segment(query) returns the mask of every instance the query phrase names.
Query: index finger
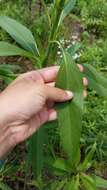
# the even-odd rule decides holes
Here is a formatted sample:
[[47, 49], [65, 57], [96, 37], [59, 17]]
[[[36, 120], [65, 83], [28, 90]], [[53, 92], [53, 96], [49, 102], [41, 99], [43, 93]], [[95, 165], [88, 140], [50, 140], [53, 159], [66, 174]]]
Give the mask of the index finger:
[[19, 75], [19, 77], [14, 81], [13, 81], [12, 85], [21, 79], [27, 78], [31, 78], [35, 81], [43, 79], [41, 80], [45, 83], [47, 83], [54, 82], [55, 80], [60, 67], [58, 66], [51, 66], [53, 67], [42, 68], [44, 69], [30, 71], [26, 73]]
[[49, 67], [38, 70], [38, 71], [45, 83], [54, 82], [57, 76], [60, 66], [51, 66], [53, 67]]
[[[45, 68], [38, 70], [38, 71], [43, 79], [45, 83], [52, 82], [54, 82], [57, 76], [60, 66], [53, 66]], [[83, 66], [79, 64], [77, 64], [78, 67], [80, 71], [81, 72], [85, 71], [84, 70]]]

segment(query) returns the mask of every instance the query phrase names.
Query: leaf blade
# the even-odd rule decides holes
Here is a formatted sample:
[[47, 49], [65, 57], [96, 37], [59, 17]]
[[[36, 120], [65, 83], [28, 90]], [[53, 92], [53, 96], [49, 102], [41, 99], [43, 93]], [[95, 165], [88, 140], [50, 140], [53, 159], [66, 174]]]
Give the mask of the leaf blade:
[[64, 189], [65, 190], [79, 190], [79, 184], [80, 186], [79, 181], [79, 176], [77, 175], [78, 176], [73, 176], [70, 181], [68, 181]]
[[95, 179], [96, 185], [99, 189], [100, 188], [105, 188], [103, 189], [107, 188], [107, 180], [104, 179], [98, 176], [93, 176], [94, 181]]
[[29, 56], [29, 53], [22, 49], [16, 46], [6, 42], [1, 41], [0, 44], [0, 56], [15, 56], [19, 55], [24, 56]]
[[68, 0], [66, 4], [65, 5], [64, 9], [62, 11], [61, 16], [59, 21], [59, 25], [60, 25], [66, 16], [71, 12], [74, 7], [76, 3], [76, 0]]
[[85, 174], [82, 174], [81, 177], [82, 182], [84, 186], [86, 189], [87, 190], [97, 190], [96, 184], [92, 177], [89, 176]]
[[43, 127], [39, 129], [30, 139], [29, 145], [28, 146], [28, 150], [26, 169], [27, 171], [29, 168], [29, 166], [31, 166], [33, 171], [34, 177], [38, 180], [41, 175], [42, 170], [43, 166], [44, 158], [43, 150], [43, 146], [45, 139], [45, 132]]
[[10, 36], [25, 49], [29, 51], [34, 54], [39, 54], [36, 43], [32, 34], [31, 31], [21, 24], [13, 19], [6, 16], [0, 16], [0, 25], [5, 31], [6, 29], [7, 34], [8, 32]]
[[[77, 164], [80, 158], [79, 159], [80, 146], [79, 148], [81, 129], [82, 112], [83, 106], [83, 89], [82, 78], [80, 73], [76, 65], [71, 60], [71, 59], [70, 55], [66, 52], [64, 52], [63, 61], [63, 62], [59, 71], [58, 77], [57, 78], [56, 87], [68, 90], [72, 90], [74, 94], [74, 97], [72, 101], [64, 103], [62, 103], [59, 105], [58, 106], [58, 118], [60, 134], [61, 144], [65, 153], [67, 154], [68, 158], [68, 159], [73, 167]], [[78, 158], [77, 160], [75, 159]], [[66, 129], [65, 127], [66, 125]]]
[[95, 142], [91, 149], [86, 156], [82, 164], [80, 164], [79, 169], [81, 171], [83, 171], [89, 169], [89, 168], [91, 165], [92, 159], [94, 154], [96, 150], [96, 144]]
[[107, 78], [102, 75], [103, 74], [99, 72], [91, 65], [87, 64], [83, 64], [84, 68], [84, 71], [85, 75], [87, 78], [89, 82], [89, 87], [97, 92], [100, 96], [107, 97]]

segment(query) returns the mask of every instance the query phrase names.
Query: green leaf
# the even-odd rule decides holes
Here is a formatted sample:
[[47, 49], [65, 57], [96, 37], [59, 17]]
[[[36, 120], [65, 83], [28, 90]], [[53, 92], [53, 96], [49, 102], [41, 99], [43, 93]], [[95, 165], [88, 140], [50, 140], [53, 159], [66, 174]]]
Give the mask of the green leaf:
[[94, 90], [101, 96], [102, 96], [106, 97], [107, 95], [107, 78], [102, 75], [102, 73], [98, 72], [94, 67], [88, 64], [83, 64], [84, 68], [84, 71], [85, 75], [87, 78], [89, 82], [89, 87]]
[[28, 29], [24, 26], [13, 19], [10, 18], [6, 16], [0, 16], [0, 25], [5, 31], [6, 29], [7, 34], [8, 32], [10, 36], [25, 49], [29, 51], [35, 55], [36, 53], [36, 55], [39, 54], [35, 40], [30, 30]]
[[79, 70], [75, 64], [72, 60], [70, 55], [66, 52], [63, 52], [63, 61], [60, 68], [56, 82], [56, 87], [66, 90], [69, 90], [73, 92], [74, 94], [74, 96], [73, 100], [69, 101], [70, 102], [62, 103], [58, 104], [57, 109], [58, 107], [58, 119], [60, 134], [61, 144], [63, 148], [63, 149], [68, 157], [68, 161], [69, 160], [72, 167], [75, 167], [79, 161], [80, 145], [81, 126], [83, 103], [83, 87], [82, 76]]
[[64, 172], [69, 172], [71, 169], [68, 164], [67, 161], [62, 158], [58, 158], [54, 159], [53, 158], [48, 156], [46, 159], [46, 162], [47, 164], [55, 169], [62, 170]]
[[15, 65], [17, 66], [14, 65], [2, 64], [0, 66], [0, 77], [3, 81], [4, 79], [4, 81], [7, 85], [13, 81], [17, 76], [18, 75], [14, 74], [13, 70], [14, 71], [17, 69], [19, 69], [19, 66]]
[[81, 171], [83, 171], [89, 169], [90, 166], [91, 168], [92, 159], [94, 154], [96, 150], [96, 142], [92, 147], [92, 148], [86, 156], [82, 164], [80, 164], [79, 169]]
[[2, 42], [1, 40], [0, 45], [0, 56], [18, 56], [16, 55], [27, 56], [27, 58], [30, 54], [26, 51], [14, 45], [12, 45], [6, 42]]
[[19, 65], [13, 64], [4, 64], [4, 63], [0, 65], [0, 69], [2, 69], [13, 73], [13, 71], [18, 71], [16, 70], [20, 71], [21, 67]]
[[27, 165], [27, 170], [28, 170], [30, 165], [32, 166], [33, 172], [35, 178], [39, 178], [41, 175], [42, 170], [43, 166], [44, 157], [43, 156], [43, 146], [45, 138], [45, 136], [44, 127], [40, 128], [30, 139], [29, 145], [28, 146], [28, 150]]
[[59, 183], [58, 181], [54, 181], [54, 184], [52, 181], [51, 186], [49, 183], [48, 189], [46, 186], [45, 190], [49, 189], [50, 190], [55, 190], [57, 186]]
[[86, 189], [87, 190], [97, 190], [96, 184], [94, 179], [93, 181], [93, 178], [85, 174], [81, 174], [81, 178], [83, 185]]
[[79, 183], [78, 176], [74, 177], [74, 175], [71, 180], [67, 182], [67, 184], [65, 186], [64, 190], [79, 190]]
[[2, 182], [0, 182], [0, 189], [3, 190], [12, 190], [8, 185]]
[[[52, 183], [49, 187], [48, 189], [51, 190], [62, 190], [66, 182], [66, 179], [65, 179], [61, 181], [56, 181], [52, 182]], [[47, 189], [47, 188], [46, 187], [46, 189]]]
[[107, 180], [104, 179], [98, 176], [93, 176], [94, 181], [95, 179], [96, 185], [98, 188], [102, 188], [106, 189], [107, 187]]
[[59, 183], [56, 188], [55, 190], [62, 190], [66, 181], [66, 180], [67, 179], [63, 180], [60, 182]]
[[61, 14], [60, 20], [59, 21], [59, 25], [60, 25], [66, 16], [71, 12], [74, 7], [76, 3], [76, 0], [68, 0], [66, 3], [64, 8]]
[[4, 79], [4, 81], [7, 85], [11, 83], [16, 77], [16, 75], [15, 74], [11, 74], [6, 71], [0, 70], [0, 77], [3, 81]]
[[54, 168], [62, 170], [66, 172], [70, 171], [70, 169], [67, 163], [64, 159], [60, 158], [59, 158], [55, 160], [53, 164], [53, 166]]
[[72, 45], [68, 48], [67, 47], [67, 51], [71, 56], [71, 57], [75, 55], [76, 52], [80, 49], [81, 45], [79, 42], [76, 42], [76, 43]]

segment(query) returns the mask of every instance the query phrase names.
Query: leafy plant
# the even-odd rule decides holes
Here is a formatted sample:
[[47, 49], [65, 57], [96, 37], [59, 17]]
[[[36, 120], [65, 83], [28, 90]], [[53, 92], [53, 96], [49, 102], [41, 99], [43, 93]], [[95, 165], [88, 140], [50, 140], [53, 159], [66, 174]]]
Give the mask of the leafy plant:
[[[61, 48], [60, 49], [62, 52], [62, 58], [57, 58], [56, 54], [57, 52], [57, 47], [59, 36], [59, 30], [62, 23], [64, 19], [70, 12], [73, 8], [76, 2], [75, 0], [55, 0], [50, 10], [46, 9], [46, 13], [48, 13], [49, 18], [51, 22], [49, 34], [46, 51], [42, 54], [38, 47], [36, 40], [33, 35], [31, 31], [21, 24], [14, 20], [6, 16], [0, 16], [0, 26], [15, 40], [16, 44], [14, 45], [10, 44], [6, 42], [0, 42], [0, 56], [14, 56], [18, 55], [23, 56], [31, 60], [35, 68], [40, 68], [52, 64], [56, 61], [61, 65], [56, 82], [56, 86], [64, 89], [73, 90], [74, 94], [74, 97], [72, 101], [66, 103], [62, 103], [55, 106], [58, 110], [58, 126], [60, 138], [60, 146], [63, 153], [63, 157], [61, 158], [57, 157], [53, 158], [52, 156], [48, 157], [45, 161], [44, 154], [44, 147], [46, 135], [45, 134], [45, 130], [46, 126], [38, 130], [38, 132], [31, 137], [28, 143], [28, 152], [26, 168], [27, 170], [32, 167], [33, 172], [39, 184], [39, 188], [44, 189], [42, 188], [61, 190], [61, 189], [68, 190], [72, 188], [75, 190], [82, 188], [89, 190], [95, 190], [100, 187], [107, 188], [107, 184], [105, 180], [94, 175], [92, 176], [85, 173], [92, 167], [93, 161], [93, 156], [96, 150], [96, 143], [92, 146], [90, 151], [84, 156], [86, 157], [82, 159], [80, 147], [81, 129], [82, 121], [83, 99], [83, 90], [82, 77], [85, 76], [89, 79], [89, 88], [94, 89], [100, 95], [106, 96], [107, 94], [106, 85], [107, 87], [107, 79], [99, 73], [90, 65], [84, 64], [85, 69], [84, 74], [81, 74], [72, 58], [73, 50], [72, 51]], [[60, 179], [54, 184], [43, 185], [41, 179], [44, 162], [51, 167]], [[14, 78], [13, 73], [7, 73], [5, 69], [3, 73]]]
[[10, 187], [2, 182], [0, 182], [0, 189], [3, 190], [12, 190]]
[[102, 0], [90, 0], [90, 3], [88, 0], [84, 1], [86, 0], [80, 0], [82, 1], [77, 1], [77, 6], [75, 12], [76, 10], [77, 15], [80, 15], [82, 23], [83, 23], [85, 29], [94, 34], [101, 37], [102, 36], [106, 35], [106, 30], [107, 22], [106, 24], [107, 12], [107, 4], [106, 0], [100, 1]]
[[1, 64], [0, 67], [0, 77], [3, 81], [4, 80], [5, 83], [8, 84], [17, 77], [17, 74], [13, 73], [20, 70], [20, 67], [16, 65], [5, 64]]

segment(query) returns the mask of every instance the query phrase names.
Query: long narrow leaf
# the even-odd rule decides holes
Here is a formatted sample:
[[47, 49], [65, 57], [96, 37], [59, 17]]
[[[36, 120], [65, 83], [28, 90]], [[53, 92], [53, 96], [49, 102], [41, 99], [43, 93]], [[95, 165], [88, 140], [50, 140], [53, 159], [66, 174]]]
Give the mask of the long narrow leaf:
[[30, 30], [28, 29], [24, 26], [13, 19], [10, 18], [6, 16], [0, 16], [0, 25], [5, 31], [6, 29], [7, 34], [8, 32], [10, 36], [25, 49], [29, 51], [34, 54], [39, 54], [35, 40]]
[[21, 68], [18, 64], [17, 66], [14, 62], [14, 64], [2, 64], [0, 65], [0, 69], [2, 69], [10, 72], [17, 71], [18, 70], [19, 72]]
[[94, 176], [93, 179], [95, 180], [96, 184], [96, 185], [98, 188], [102, 188], [107, 189], [107, 180], [104, 179], [98, 176]]
[[0, 182], [0, 189], [3, 190], [12, 190], [8, 185], [2, 182]]
[[85, 70], [84, 71], [85, 75], [87, 78], [89, 82], [89, 88], [93, 89], [94, 90], [101, 96], [107, 97], [107, 78], [105, 77], [92, 66], [88, 64], [83, 64]]
[[[31, 137], [28, 148], [28, 152], [27, 163], [29, 165], [31, 165], [33, 172], [35, 178], [39, 178], [41, 175], [42, 170], [43, 166], [43, 160], [44, 162], [43, 155], [43, 150], [44, 138], [45, 140], [44, 135], [44, 129], [43, 127], [39, 129], [38, 132], [37, 132]], [[26, 167], [29, 168], [29, 166]]]
[[0, 45], [0, 56], [15, 56], [19, 55], [24, 56], [29, 56], [30, 54], [26, 51], [14, 45], [12, 45], [6, 42], [2, 42], [1, 40]]
[[97, 190], [96, 184], [94, 179], [93, 181], [93, 178], [85, 174], [82, 174], [81, 177], [82, 182], [84, 187], [85, 187], [86, 190]]
[[71, 169], [68, 164], [67, 161], [61, 158], [59, 158], [53, 159], [53, 158], [48, 156], [46, 159], [46, 164], [50, 166], [52, 168], [60, 170], [64, 172], [70, 172]]
[[46, 190], [48, 189], [49, 190], [62, 190], [63, 189], [66, 182], [66, 177], [65, 179], [61, 181], [57, 181], [59, 180], [53, 182], [49, 187], [50, 188], [46, 188]]
[[76, 0], [68, 0], [67, 3], [66, 3], [61, 15], [59, 22], [59, 26], [60, 25], [66, 16], [71, 12], [74, 7], [76, 3]]
[[89, 169], [89, 168], [91, 165], [93, 156], [96, 150], [96, 142], [92, 147], [92, 148], [86, 156], [82, 164], [80, 165], [79, 170], [82, 171]]
[[63, 55], [63, 61], [57, 78], [56, 87], [58, 87], [64, 89], [73, 91], [74, 95], [74, 97], [72, 101], [66, 103], [62, 103], [58, 105], [58, 120], [60, 133], [61, 143], [63, 149], [67, 155], [72, 167], [75, 167], [77, 164], [79, 160], [80, 139], [81, 129], [82, 111], [83, 107], [83, 90], [82, 77], [80, 72], [79, 71], [79, 70], [75, 64], [71, 59], [70, 55], [66, 52], [64, 52]]
[[74, 175], [71, 180], [67, 182], [67, 184], [65, 186], [64, 190], [79, 190], [79, 183], [78, 176], [74, 177]]

